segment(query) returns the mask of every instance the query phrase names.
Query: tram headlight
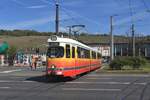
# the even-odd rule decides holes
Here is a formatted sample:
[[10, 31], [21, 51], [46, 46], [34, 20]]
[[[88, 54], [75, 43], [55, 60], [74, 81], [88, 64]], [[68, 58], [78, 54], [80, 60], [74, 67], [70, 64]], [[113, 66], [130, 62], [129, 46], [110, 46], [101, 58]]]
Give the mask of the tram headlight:
[[61, 71], [65, 69], [62, 67], [58, 69]]
[[56, 67], [55, 65], [51, 65], [51, 69], [53, 70], [57, 68]]

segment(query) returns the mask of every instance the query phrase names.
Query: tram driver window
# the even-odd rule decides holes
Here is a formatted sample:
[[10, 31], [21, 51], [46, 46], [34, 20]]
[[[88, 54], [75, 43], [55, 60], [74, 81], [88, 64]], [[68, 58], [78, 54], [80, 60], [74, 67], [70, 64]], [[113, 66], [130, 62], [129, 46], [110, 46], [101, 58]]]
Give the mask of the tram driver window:
[[70, 45], [66, 45], [66, 58], [70, 58]]

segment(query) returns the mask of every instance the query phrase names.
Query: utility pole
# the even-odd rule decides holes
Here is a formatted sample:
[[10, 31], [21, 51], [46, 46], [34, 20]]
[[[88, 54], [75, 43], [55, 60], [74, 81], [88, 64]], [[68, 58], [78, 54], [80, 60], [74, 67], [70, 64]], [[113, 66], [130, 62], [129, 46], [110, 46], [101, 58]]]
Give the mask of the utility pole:
[[132, 56], [135, 57], [135, 35], [134, 24], [132, 24], [132, 29], [131, 27], [132, 31]]
[[69, 38], [71, 38], [72, 28], [72, 26], [67, 26], [69, 30]]
[[56, 2], [56, 27], [55, 25], [56, 31], [56, 35], [59, 35], [59, 4], [57, 0]]
[[85, 25], [80, 25], [82, 24], [78, 25], [72, 25], [72, 28], [71, 26], [72, 30], [73, 34], [74, 32], [74, 36], [77, 40], [79, 35], [79, 31], [81, 31], [84, 27], [85, 29]]
[[113, 31], [113, 16], [110, 16], [110, 52], [111, 62], [114, 58], [114, 53], [113, 55], [114, 51], [114, 44]]

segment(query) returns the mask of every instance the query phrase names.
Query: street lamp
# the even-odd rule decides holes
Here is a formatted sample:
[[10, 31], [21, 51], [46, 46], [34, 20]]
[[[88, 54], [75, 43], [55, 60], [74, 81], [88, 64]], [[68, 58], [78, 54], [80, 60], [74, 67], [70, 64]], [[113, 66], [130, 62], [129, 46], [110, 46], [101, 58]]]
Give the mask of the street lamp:
[[110, 52], [111, 62], [114, 58], [114, 43], [113, 30], [113, 17], [117, 16], [119, 15], [112, 15], [114, 16], [110, 16]]

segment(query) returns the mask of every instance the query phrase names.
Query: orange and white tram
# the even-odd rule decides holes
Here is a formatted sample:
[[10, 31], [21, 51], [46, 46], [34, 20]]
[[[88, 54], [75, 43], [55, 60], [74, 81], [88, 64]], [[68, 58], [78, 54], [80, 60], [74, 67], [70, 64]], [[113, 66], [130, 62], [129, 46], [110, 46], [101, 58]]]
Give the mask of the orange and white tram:
[[67, 38], [63, 38], [55, 36], [51, 36], [48, 40], [49, 46], [48, 45], [47, 56], [47, 60], [46, 75], [62, 76], [65, 77], [74, 77], [83, 73], [89, 72], [93, 70], [97, 69], [101, 67], [101, 54], [97, 51], [93, 49], [92, 48], [85, 45], [84, 44], [72, 39]]

